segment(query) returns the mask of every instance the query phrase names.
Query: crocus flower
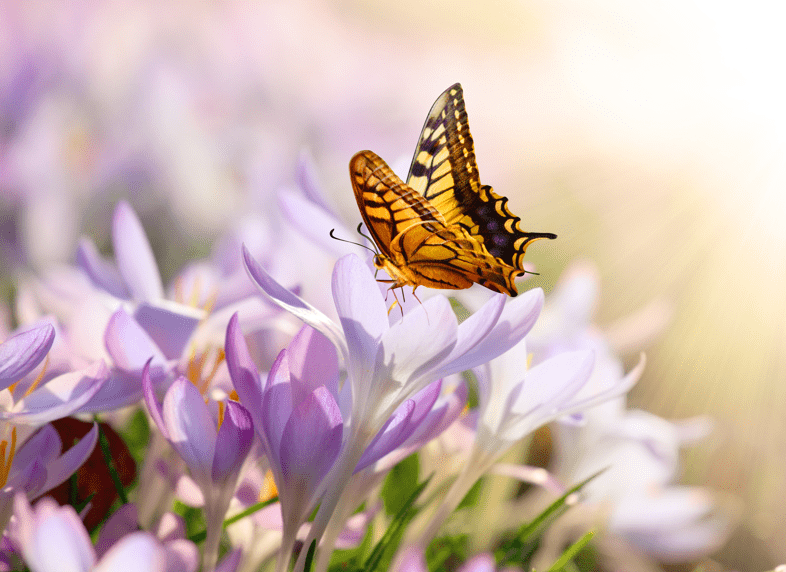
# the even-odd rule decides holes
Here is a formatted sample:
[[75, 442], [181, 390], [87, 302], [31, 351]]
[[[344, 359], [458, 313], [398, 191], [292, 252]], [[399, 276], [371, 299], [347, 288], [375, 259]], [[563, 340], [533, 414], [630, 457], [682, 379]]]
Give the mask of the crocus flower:
[[18, 381], [32, 371], [44, 358], [49, 351], [55, 338], [55, 330], [49, 323], [27, 330], [9, 338], [0, 344], [0, 389], [4, 389]]
[[[21, 492], [31, 499], [38, 497], [65, 481], [87, 460], [97, 441], [98, 431], [95, 425], [79, 442], [64, 453], [61, 440], [56, 430], [50, 425], [45, 425], [16, 447], [16, 428], [5, 429], [11, 433], [8, 456], [2, 460], [2, 472], [0, 478], [0, 526], [5, 527], [10, 519], [14, 494]], [[1, 449], [6, 452], [6, 447], [9, 443], [4, 438]]]
[[204, 556], [204, 567], [211, 570], [216, 564], [223, 519], [234, 492], [242, 465], [251, 448], [253, 436], [251, 416], [243, 406], [233, 401], [227, 401], [217, 405], [219, 418], [218, 427], [214, 416], [198, 389], [182, 376], [173, 383], [164, 397], [163, 406], [158, 403], [147, 365], [142, 376], [145, 401], [154, 423], [188, 466], [192, 476], [201, 489], [204, 496], [207, 533]]
[[352, 402], [350, 416], [345, 418], [345, 433], [341, 461], [334, 466], [333, 483], [327, 487], [330, 497], [324, 498], [312, 531], [312, 539], [320, 536], [336, 504], [342, 487], [353, 471], [364, 450], [393, 412], [408, 398], [436, 379], [480, 365], [501, 354], [521, 340], [534, 323], [542, 304], [544, 294], [537, 288], [509, 301], [505, 295], [494, 296], [481, 309], [459, 325], [447, 299], [442, 296], [435, 296], [406, 314], [401, 320], [390, 324], [384, 299], [368, 267], [356, 255], [347, 255], [336, 264], [333, 277], [333, 295], [341, 327], [278, 283], [244, 250], [246, 267], [251, 277], [272, 300], [323, 334], [335, 345], [344, 361]]
[[87, 532], [72, 506], [59, 506], [49, 498], [43, 498], [32, 508], [24, 495], [15, 497], [14, 510], [17, 521], [11, 535], [26, 564], [32, 572], [58, 572], [64, 570], [79, 572], [124, 572], [137, 570], [141, 572], [191, 572], [196, 570], [196, 560], [193, 566], [188, 566], [177, 550], [169, 550], [150, 533], [138, 531], [124, 536], [98, 559]]

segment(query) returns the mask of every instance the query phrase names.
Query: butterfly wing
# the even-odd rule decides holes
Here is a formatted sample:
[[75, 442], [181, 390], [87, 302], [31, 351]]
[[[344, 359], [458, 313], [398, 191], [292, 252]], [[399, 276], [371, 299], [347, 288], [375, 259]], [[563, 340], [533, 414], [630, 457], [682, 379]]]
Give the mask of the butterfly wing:
[[394, 280], [394, 287], [399, 285], [424, 286], [433, 288], [464, 289], [476, 282], [495, 290], [514, 296], [516, 292], [512, 282], [516, 269], [506, 268], [488, 253], [483, 246], [460, 225], [447, 225], [443, 216], [423, 197], [401, 181], [381, 158], [371, 151], [360, 151], [350, 160], [350, 174], [358, 206], [365, 223], [386, 262], [383, 266]]
[[529, 242], [544, 238], [556, 238], [556, 234], [524, 232], [519, 226], [520, 218], [512, 214], [507, 205], [508, 199], [495, 193], [491, 187], [481, 184], [475, 157], [474, 144], [469, 128], [461, 85], [457, 83], [450, 87], [437, 98], [430, 111], [420, 135], [407, 180], [407, 184], [422, 195], [445, 219], [447, 225], [456, 224], [460, 225], [485, 246], [489, 253], [503, 263], [522, 270], [523, 257]]

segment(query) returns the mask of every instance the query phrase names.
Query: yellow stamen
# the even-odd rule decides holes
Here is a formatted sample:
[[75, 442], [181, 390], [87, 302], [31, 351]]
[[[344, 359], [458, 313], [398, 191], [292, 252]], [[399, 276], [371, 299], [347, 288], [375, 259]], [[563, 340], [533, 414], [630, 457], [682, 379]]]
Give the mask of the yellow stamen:
[[198, 307], [199, 299], [199, 295], [201, 287], [201, 283], [200, 276], [197, 274], [195, 277], [193, 287], [188, 305], [194, 307]]
[[224, 420], [226, 406], [225, 402], [219, 400], [218, 405], [218, 420], [217, 429], [221, 429], [220, 428]]
[[230, 399], [239, 403], [240, 401], [239, 395], [235, 389], [233, 389], [229, 395], [229, 399]]
[[218, 296], [218, 290], [214, 289], [212, 293], [208, 297], [204, 305], [204, 310], [206, 314], [210, 314], [217, 300]]
[[268, 470], [265, 475], [264, 481], [260, 490], [259, 497], [258, 496], [259, 502], [265, 502], [269, 500], [278, 496], [278, 492], [272, 472]]
[[174, 297], [175, 301], [179, 303], [183, 303], [184, 298], [183, 285], [183, 280], [181, 276], [178, 276], [175, 281], [174, 290]]
[[17, 434], [16, 427], [13, 427], [11, 431], [11, 442], [10, 451], [7, 458], [6, 455], [6, 451], [8, 443], [5, 439], [0, 443], [0, 489], [6, 485], [15, 453]]
[[[38, 375], [35, 380], [24, 393], [23, 398], [31, 394], [38, 386], [42, 380], [46, 372], [49, 362], [49, 356], [47, 355], [43, 366], [41, 371]], [[9, 388], [13, 396], [14, 391], [16, 387], [19, 382], [17, 382], [11, 385]]]

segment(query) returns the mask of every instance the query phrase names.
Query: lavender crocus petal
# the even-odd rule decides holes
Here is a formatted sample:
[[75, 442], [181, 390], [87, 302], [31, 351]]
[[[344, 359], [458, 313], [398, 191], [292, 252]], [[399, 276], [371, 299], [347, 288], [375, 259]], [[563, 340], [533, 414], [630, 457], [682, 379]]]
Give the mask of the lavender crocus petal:
[[41, 460], [45, 463], [49, 463], [60, 455], [62, 448], [62, 442], [56, 430], [49, 423], [36, 431], [20, 445], [15, 454], [11, 470], [30, 465], [37, 459]]
[[[344, 229], [342, 222], [330, 213], [312, 202], [292, 192], [281, 191], [278, 195], [280, 209], [286, 218], [296, 229], [310, 240], [321, 247], [326, 251], [337, 258], [345, 255], [352, 246], [329, 237], [332, 229]], [[342, 237], [342, 233], [338, 232], [337, 236]], [[355, 247], [359, 252], [361, 247]]]
[[335, 346], [321, 334], [309, 326], [303, 326], [287, 347], [287, 352], [290, 377], [292, 382], [293, 400], [297, 403], [301, 401], [316, 388], [324, 384], [333, 395], [338, 395], [338, 382], [339, 378], [338, 357]]
[[91, 572], [168, 572], [166, 568], [166, 558], [164, 548], [159, 541], [148, 532], [138, 531], [124, 537], [107, 552]]
[[[464, 371], [485, 363], [504, 353], [523, 339], [535, 323], [542, 307], [544, 298], [542, 289], [537, 288], [528, 291], [511, 300], [504, 300], [505, 295], [500, 294], [493, 297], [477, 312], [459, 326], [457, 347], [440, 367], [432, 374], [436, 377], [445, 377], [450, 374]], [[506, 302], [492, 328], [488, 329], [489, 319], [475, 316], [481, 312], [490, 312], [492, 316], [498, 313], [500, 301]], [[462, 349], [462, 353], [457, 352]]]
[[112, 514], [101, 528], [95, 544], [95, 550], [99, 559], [118, 541], [123, 537], [139, 529], [138, 514], [137, 506], [131, 502], [122, 506]]
[[0, 345], [0, 390], [4, 389], [29, 373], [42, 361], [49, 351], [55, 338], [55, 328], [49, 324], [45, 325], [23, 332], [11, 337]]
[[387, 311], [378, 286], [368, 268], [358, 256], [350, 254], [343, 257], [335, 265], [332, 280], [332, 288], [335, 305], [340, 319], [346, 341], [349, 358], [347, 362], [351, 379], [358, 383], [367, 378], [374, 369], [379, 341], [384, 333], [389, 329]]
[[236, 312], [230, 319], [227, 327], [225, 343], [225, 352], [227, 365], [233, 385], [243, 403], [247, 404], [250, 408], [256, 429], [259, 431], [262, 425], [262, 421], [257, 414], [262, 400], [262, 386], [258, 370], [251, 357], [239, 323], [239, 316]]
[[198, 549], [194, 543], [185, 539], [180, 539], [168, 542], [164, 545], [165, 555], [165, 563], [164, 568], [165, 572], [196, 572], [199, 566], [200, 557]]
[[51, 380], [43, 386], [38, 388], [29, 395], [17, 403], [12, 412], [0, 412], [0, 419], [12, 421], [15, 423], [35, 426], [68, 416], [78, 410], [95, 396], [109, 376], [109, 370], [102, 359], [82, 370], [61, 375]]
[[271, 463], [276, 466], [280, 466], [280, 446], [284, 429], [293, 409], [292, 394], [289, 378], [288, 354], [286, 349], [281, 351], [274, 362], [268, 375], [266, 387], [262, 396], [261, 406], [259, 410], [260, 426], [255, 427], [265, 446], [266, 454], [270, 457]]
[[149, 413], [153, 421], [166, 440], [170, 440], [169, 432], [163, 418], [163, 413], [162, 408], [157, 399], [154, 387], [150, 375], [150, 365], [152, 358], [144, 365], [142, 376], [142, 382], [143, 396]]
[[333, 397], [325, 387], [319, 387], [294, 409], [283, 431], [280, 451], [282, 474], [285, 480], [281, 487], [310, 485], [311, 490], [301, 492], [306, 494], [311, 493], [333, 464], [341, 446], [343, 427], [341, 414]]
[[39, 493], [48, 491], [64, 482], [82, 466], [91, 454], [96, 444], [98, 437], [98, 426], [94, 423], [91, 429], [77, 444], [73, 446], [57, 459], [47, 464], [46, 468], [47, 472], [46, 481]]
[[565, 493], [566, 489], [564, 485], [553, 475], [545, 469], [541, 467], [522, 465], [516, 465], [504, 463], [498, 463], [491, 468], [489, 472], [493, 474], [514, 478], [522, 482], [536, 485], [544, 488], [544, 489], [557, 495], [561, 495]]
[[169, 440], [186, 463], [197, 481], [203, 484], [210, 482], [212, 466], [216, 442], [216, 426], [200, 393], [188, 380], [181, 376], [171, 386], [164, 399], [162, 416], [169, 433]]
[[275, 281], [252, 256], [244, 244], [242, 248], [245, 268], [253, 282], [278, 305], [323, 334], [346, 356], [347, 352], [343, 336], [338, 327], [326, 316]]
[[140, 303], [134, 312], [134, 319], [144, 330], [167, 359], [176, 359], [180, 357], [193, 333], [197, 327], [206, 315], [204, 311], [184, 305], [162, 300], [156, 306], [145, 303]]
[[139, 324], [121, 308], [111, 316], [104, 335], [106, 347], [116, 366], [125, 371], [140, 372], [148, 360], [152, 357], [151, 368], [151, 374], [153, 378], [159, 377], [155, 374], [164, 370], [166, 366], [166, 359], [155, 343]]
[[154, 301], [162, 299], [164, 295], [163, 285], [153, 253], [143, 228], [136, 214], [128, 203], [121, 201], [116, 207], [112, 224], [112, 238], [118, 269], [132, 297], [139, 301]]
[[307, 199], [314, 204], [318, 205], [322, 210], [335, 216], [329, 201], [325, 195], [324, 186], [319, 180], [318, 174], [311, 154], [308, 150], [304, 149], [299, 153], [295, 175], [297, 184], [303, 192]]
[[217, 441], [221, 445], [215, 449], [212, 468], [212, 477], [214, 482], [224, 482], [238, 474], [244, 461], [250, 450], [253, 440], [254, 430], [250, 413], [244, 406], [232, 401], [227, 401], [223, 421], [219, 429]]
[[492, 555], [488, 554], [480, 554], [465, 563], [459, 568], [457, 572], [495, 572], [496, 568], [496, 564]]
[[46, 498], [39, 501], [33, 509], [29, 512], [27, 501], [21, 496], [16, 496], [15, 501], [15, 513], [24, 524], [20, 532], [21, 549], [26, 563], [36, 572], [58, 572], [64, 570], [91, 572], [95, 563], [95, 554], [89, 537], [79, 517], [71, 506], [59, 507], [52, 499]]
[[383, 364], [391, 378], [402, 383], [417, 378], [443, 361], [451, 352], [456, 342], [458, 323], [449, 302], [444, 296], [435, 296], [407, 314], [406, 318], [394, 324], [382, 337], [381, 345], [384, 350]]
[[116, 298], [124, 299], [128, 299], [129, 295], [121, 276], [116, 267], [102, 258], [95, 245], [92, 240], [83, 237], [80, 240], [77, 248], [76, 259], [77, 266], [82, 269], [94, 285], [104, 290]]
[[585, 410], [626, 393], [635, 385], [643, 373], [646, 363], [646, 357], [644, 353], [641, 353], [639, 362], [630, 372], [611, 387], [604, 390], [584, 399], [574, 400], [569, 406], [564, 409], [563, 414], [568, 415], [576, 412], [580, 410]]
[[354, 471], [355, 474], [365, 468], [395, 449], [405, 441], [412, 433], [415, 426], [411, 423], [416, 404], [411, 399], [404, 402], [385, 423], [372, 440], [363, 453]]
[[570, 401], [587, 381], [591, 375], [594, 362], [594, 352], [590, 351], [563, 352], [547, 360], [523, 373], [524, 384], [511, 406], [511, 412], [522, 416], [527, 415], [541, 407], [546, 407], [549, 411], [554, 411]]
[[241, 561], [242, 555], [242, 549], [238, 547], [228, 552], [222, 559], [215, 568], [215, 572], [236, 572]]

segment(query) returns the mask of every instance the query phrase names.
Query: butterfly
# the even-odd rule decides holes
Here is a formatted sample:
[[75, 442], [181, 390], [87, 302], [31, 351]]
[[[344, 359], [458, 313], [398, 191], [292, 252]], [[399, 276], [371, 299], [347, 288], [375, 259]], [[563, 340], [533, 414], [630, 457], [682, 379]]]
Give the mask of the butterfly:
[[536, 240], [556, 238], [556, 234], [525, 232], [519, 228], [520, 219], [509, 211], [506, 198], [496, 194], [491, 187], [480, 183], [461, 85], [457, 83], [443, 92], [433, 105], [422, 129], [406, 182], [402, 181], [381, 158], [371, 151], [360, 151], [350, 160], [350, 176], [360, 213], [379, 251], [374, 260], [375, 267], [389, 273], [392, 289], [408, 285], [444, 289], [465, 289], [477, 283], [494, 291], [516, 296], [515, 278], [525, 273], [522, 264], [527, 245]]

